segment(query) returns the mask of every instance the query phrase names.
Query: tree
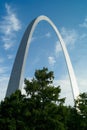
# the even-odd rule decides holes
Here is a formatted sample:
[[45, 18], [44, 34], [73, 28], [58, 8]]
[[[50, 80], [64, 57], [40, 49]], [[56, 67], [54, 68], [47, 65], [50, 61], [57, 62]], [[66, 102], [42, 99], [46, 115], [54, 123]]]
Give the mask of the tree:
[[25, 124], [23, 120], [22, 114], [22, 110], [24, 103], [23, 104], [24, 100], [24, 94], [23, 96], [19, 90], [16, 91], [16, 92], [9, 97], [6, 97], [4, 101], [1, 102], [0, 107], [0, 128], [3, 130], [17, 130], [18, 128], [22, 130], [26, 130], [24, 129], [25, 125]]
[[53, 84], [54, 76], [53, 72], [51, 71], [49, 72], [47, 68], [44, 68], [40, 70], [36, 70], [35, 73], [34, 78], [31, 80], [29, 80], [25, 79], [25, 89], [26, 93], [24, 96], [19, 89], [9, 97], [6, 97], [0, 104], [0, 129], [3, 130], [20, 130], [18, 129], [25, 130], [75, 130], [87, 130], [87, 93], [80, 94], [79, 98], [75, 101], [75, 105], [74, 107], [68, 106], [70, 107], [64, 106], [64, 104], [65, 98], [60, 98], [60, 93], [61, 91], [60, 86], [55, 87]]
[[65, 112], [66, 110], [63, 106], [64, 100], [65, 100], [64, 98], [60, 99], [59, 97], [61, 90], [59, 86], [57, 87], [56, 88], [53, 84], [54, 75], [52, 71], [49, 72], [47, 68], [43, 68], [42, 70], [36, 70], [34, 78], [31, 80], [29, 80], [25, 79], [25, 86], [26, 94], [28, 95], [22, 95], [20, 91], [18, 90], [8, 98], [5, 98], [5, 100], [1, 102], [0, 107], [0, 128], [4, 130], [19, 130], [17, 129], [26, 130], [65, 130]]
[[[28, 101], [26, 98], [28, 105], [26, 106], [30, 106], [29, 109], [30, 112], [32, 116], [29, 117], [29, 121], [28, 123], [31, 128], [34, 127], [35, 130], [54, 130], [52, 129], [57, 130], [59, 129], [62, 130], [64, 129], [64, 125], [62, 121], [64, 120], [60, 113], [60, 106], [62, 111], [63, 107], [63, 104], [65, 99], [64, 98], [60, 99], [59, 96], [61, 90], [59, 86], [54, 88], [53, 83], [54, 76], [52, 71], [48, 72], [48, 69], [46, 68], [41, 69], [43, 70], [36, 70], [35, 75], [35, 77], [30, 81], [26, 79], [25, 80], [25, 89], [28, 97]], [[33, 126], [32, 125], [33, 123]]]
[[79, 119], [80, 123], [79, 122], [80, 126], [79, 124], [81, 130], [87, 130], [87, 93], [83, 93], [81, 94], [80, 94], [78, 98], [75, 102], [75, 107], [80, 111], [77, 111], [78, 115], [79, 115]]
[[77, 100], [75, 102], [75, 106], [73, 107], [69, 107], [68, 111], [67, 120], [67, 124], [68, 130], [74, 130], [72, 129], [79, 130], [87, 130], [87, 93], [83, 93], [79, 95]]

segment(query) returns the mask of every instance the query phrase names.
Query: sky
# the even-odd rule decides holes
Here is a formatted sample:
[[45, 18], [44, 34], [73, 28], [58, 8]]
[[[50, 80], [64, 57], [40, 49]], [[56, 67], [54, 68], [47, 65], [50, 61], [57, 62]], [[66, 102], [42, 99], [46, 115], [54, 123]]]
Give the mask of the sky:
[[[27, 27], [32, 20], [37, 17], [41, 15], [45, 15], [51, 19], [58, 29], [64, 41], [68, 51], [74, 70], [78, 85], [80, 93], [85, 92], [87, 92], [87, 38], [87, 0], [53, 0], [25, 0], [27, 1], [21, 0], [0, 0], [0, 101], [4, 99], [6, 92], [11, 72], [15, 57], [20, 43], [23, 35]], [[50, 25], [45, 21], [41, 21], [37, 26], [33, 34], [30, 46], [25, 69], [24, 78], [26, 78], [30, 79], [34, 77], [34, 73], [36, 69], [42, 69], [43, 67], [47, 67], [49, 71], [53, 71], [55, 76], [54, 83], [55, 86], [60, 86], [61, 88], [61, 97], [66, 97], [66, 104], [70, 106], [73, 102], [73, 101], [70, 82], [69, 78], [66, 64], [64, 56], [58, 39], [54, 31]]]

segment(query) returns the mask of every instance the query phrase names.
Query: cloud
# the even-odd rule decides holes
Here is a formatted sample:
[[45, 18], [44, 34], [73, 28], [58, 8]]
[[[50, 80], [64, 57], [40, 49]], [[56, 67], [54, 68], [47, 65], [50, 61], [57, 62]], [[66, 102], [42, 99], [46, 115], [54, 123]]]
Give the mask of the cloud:
[[51, 33], [49, 32], [45, 34], [45, 37], [50, 38], [51, 37]]
[[79, 76], [78, 81], [78, 83], [80, 90], [81, 93], [86, 92], [87, 92], [87, 88], [86, 90], [87, 86], [87, 79], [85, 78], [80, 78]]
[[21, 24], [15, 13], [12, 11], [11, 6], [6, 3], [5, 6], [6, 12], [7, 14], [6, 15], [2, 17], [2, 21], [0, 23], [0, 32], [2, 35], [2, 37], [1, 37], [4, 44], [4, 49], [6, 50], [10, 49], [13, 45], [15, 41], [16, 33], [18, 31], [21, 29]]
[[19, 31], [21, 29], [21, 25], [20, 22], [17, 17], [15, 13], [11, 11], [13, 10], [11, 9], [10, 5], [6, 4], [5, 3], [5, 7], [6, 9], [7, 15], [3, 17], [3, 21], [2, 25], [4, 26], [1, 27], [3, 32], [5, 35], [9, 35], [10, 34], [14, 32], [12, 31]]
[[[68, 47], [72, 48], [76, 42], [78, 38], [78, 34], [77, 34], [76, 30], [72, 29], [72, 30], [67, 29], [63, 27], [61, 30], [61, 34], [65, 44], [67, 45], [65, 46], [70, 46]], [[62, 51], [62, 49], [59, 41], [57, 41], [56, 43], [55, 50], [56, 55], [57, 54]]]
[[0, 74], [3, 74], [7, 72], [9, 68], [8, 67], [4, 67], [0, 66]]
[[56, 62], [55, 58], [51, 56], [49, 56], [48, 59], [49, 65], [54, 66], [54, 65]]
[[68, 105], [73, 105], [74, 104], [73, 99], [72, 91], [70, 83], [68, 76], [63, 76], [65, 77], [58, 80], [54, 80], [54, 86], [60, 86], [61, 90], [60, 96], [61, 98], [65, 98], [65, 104]]
[[76, 41], [78, 37], [78, 35], [76, 31], [77, 30], [72, 29], [72, 30], [67, 29], [63, 27], [61, 30], [61, 34], [63, 38], [65, 43], [67, 44], [65, 45], [70, 45], [70, 46], [74, 44], [75, 44]]
[[58, 40], [56, 43], [55, 51], [56, 53], [57, 54], [62, 51], [61, 45], [60, 44]]
[[87, 28], [87, 17], [86, 17], [83, 22], [84, 23], [79, 24], [80, 28], [81, 27]]
[[[60, 98], [61, 97], [65, 97], [66, 98], [65, 103], [67, 105], [73, 105], [74, 101], [73, 102], [73, 97], [72, 90], [69, 78], [67, 78], [65, 77], [67, 76], [63, 76], [66, 78], [63, 78], [62, 80], [62, 78], [58, 80], [54, 80], [54, 86], [60, 86], [61, 90]], [[87, 92], [86, 89], [87, 83], [86, 79], [79, 78], [77, 84], [78, 82], [78, 85], [80, 93]]]
[[13, 45], [12, 43], [5, 43], [4, 46], [5, 51], [6, 50], [10, 49]]
[[[73, 99], [72, 90], [69, 77], [68, 75], [63, 75], [59, 78], [61, 79], [56, 80], [58, 79], [54, 79], [54, 86], [60, 86], [61, 90], [61, 92], [60, 96], [62, 97], [66, 97], [66, 102], [64, 102], [68, 105], [73, 105]], [[79, 74], [76, 76], [76, 77], [79, 90], [80, 93], [87, 92], [87, 88], [86, 90], [87, 86], [87, 78]]]
[[10, 55], [7, 55], [8, 59], [13, 59], [14, 56], [12, 54], [8, 54]]

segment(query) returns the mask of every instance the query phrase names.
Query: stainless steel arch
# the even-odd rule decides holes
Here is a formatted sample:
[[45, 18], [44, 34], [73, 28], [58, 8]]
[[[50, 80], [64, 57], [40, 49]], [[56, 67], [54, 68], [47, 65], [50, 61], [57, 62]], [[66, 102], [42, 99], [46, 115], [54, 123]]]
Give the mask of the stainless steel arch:
[[36, 18], [30, 23], [25, 32], [20, 44], [15, 60], [12, 71], [9, 82], [6, 94], [6, 96], [9, 96], [10, 95], [18, 89], [22, 90], [20, 89], [22, 89], [23, 79], [24, 70], [27, 56], [29, 48], [29, 47], [33, 33], [38, 23], [43, 20], [47, 21], [52, 27], [56, 33], [57, 37], [58, 37], [63, 51], [66, 61], [67, 65], [70, 78], [70, 80], [72, 88], [73, 98], [76, 99], [79, 94], [79, 91], [75, 76], [72, 65], [70, 59], [69, 55], [65, 46], [65, 44], [57, 28], [54, 24], [47, 16], [42, 15]]

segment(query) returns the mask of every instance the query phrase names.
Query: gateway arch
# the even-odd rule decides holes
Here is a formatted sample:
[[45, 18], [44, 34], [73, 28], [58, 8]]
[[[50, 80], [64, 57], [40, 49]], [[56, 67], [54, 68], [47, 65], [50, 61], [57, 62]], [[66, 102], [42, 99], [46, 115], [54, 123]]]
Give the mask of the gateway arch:
[[76, 99], [79, 94], [79, 91], [75, 75], [73, 69], [69, 55], [64, 42], [56, 26], [55, 25], [47, 16], [42, 15], [38, 17], [31, 21], [31, 22], [27, 28], [22, 38], [17, 54], [15, 60], [11, 74], [10, 79], [8, 85], [7, 91], [6, 93], [6, 97], [10, 96], [13, 93], [18, 89], [22, 90], [20, 89], [22, 89], [22, 85], [24, 80], [24, 71], [27, 57], [30, 44], [33, 33], [36, 27], [40, 21], [44, 20], [46, 21], [51, 25], [55, 32], [60, 42], [62, 49], [62, 50], [64, 54], [68, 70], [70, 79], [71, 86], [72, 90], [73, 98]]

